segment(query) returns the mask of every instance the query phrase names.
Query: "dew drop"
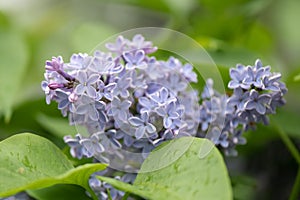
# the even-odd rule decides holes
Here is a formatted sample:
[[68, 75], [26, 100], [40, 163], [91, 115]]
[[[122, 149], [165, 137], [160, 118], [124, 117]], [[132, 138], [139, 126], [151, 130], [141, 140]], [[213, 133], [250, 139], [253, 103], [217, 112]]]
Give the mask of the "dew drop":
[[21, 167], [16, 171], [20, 174], [24, 174], [25, 173], [25, 169], [22, 167]]

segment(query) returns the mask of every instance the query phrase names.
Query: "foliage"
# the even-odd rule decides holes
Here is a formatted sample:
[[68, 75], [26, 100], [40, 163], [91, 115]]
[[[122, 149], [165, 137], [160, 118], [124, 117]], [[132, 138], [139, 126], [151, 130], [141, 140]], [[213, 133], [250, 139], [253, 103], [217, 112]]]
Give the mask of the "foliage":
[[[213, 145], [211, 144], [207, 144], [208, 140], [196, 138], [189, 138], [182, 138], [165, 143], [154, 150], [144, 162], [138, 175], [133, 185], [120, 184], [113, 179], [105, 177], [98, 177], [102, 180], [105, 181], [122, 190], [145, 197], [147, 199], [155, 199], [159, 200], [168, 199], [182, 199], [183, 197], [189, 199], [232, 199], [230, 182], [223, 162], [222, 161], [222, 156], [215, 147], [205, 158], [200, 158], [201, 148], [205, 148], [204, 145]], [[167, 162], [175, 158], [180, 158], [170, 164]]]
[[[123, 1], [115, 0], [110, 2], [93, 0], [83, 2], [78, 0], [54, 1], [47, 0], [43, 1], [0, 1], [0, 111], [1, 115], [0, 126], [0, 139], [3, 140], [17, 133], [26, 132], [31, 132], [49, 139], [57, 146], [65, 148], [61, 135], [74, 134], [74, 128], [66, 126], [67, 122], [56, 109], [57, 105], [53, 104], [47, 107], [40, 85], [44, 68], [44, 61], [55, 55], [70, 56], [72, 52], [83, 52], [92, 50], [98, 43], [115, 34], [132, 28], [148, 26], [158, 26], [173, 29], [189, 35], [203, 46], [211, 56], [220, 71], [225, 85], [229, 82], [228, 68], [234, 67], [235, 63], [252, 63], [258, 56], [264, 63], [268, 63], [282, 73], [288, 89], [286, 97], [287, 103], [285, 107], [279, 109], [267, 128], [260, 127], [246, 134], [247, 144], [238, 149], [239, 155], [235, 159], [224, 157], [233, 188], [233, 198], [238, 199], [273, 199], [277, 198], [286, 199], [292, 194], [290, 199], [297, 199], [299, 180], [293, 185], [297, 173], [299, 153], [299, 143], [300, 135], [298, 122], [300, 110], [299, 102], [300, 94], [299, 70], [300, 63], [298, 53], [300, 49], [299, 30], [295, 24], [300, 18], [298, 10], [300, 2], [296, 0], [278, 1], [264, 0], [260, 1], [240, 0], [232, 0], [224, 2], [205, 0], [189, 0], [184, 4], [179, 0], [160, 0], [150, 1], [128, 0]], [[76, 197], [75, 190], [85, 197], [84, 191], [79, 187], [67, 185], [57, 185], [37, 192], [28, 191], [29, 194], [38, 199], [44, 199], [56, 193], [62, 195], [63, 190], [69, 191]], [[279, 172], [264, 168], [267, 161], [280, 168]], [[274, 180], [278, 181], [278, 177], [285, 177], [286, 184], [276, 185]], [[293, 153], [280, 154], [285, 152], [287, 147]], [[199, 63], [199, 67], [208, 67], [203, 63]], [[1, 171], [0, 180], [4, 178]], [[278, 143], [287, 145], [273, 145]]]

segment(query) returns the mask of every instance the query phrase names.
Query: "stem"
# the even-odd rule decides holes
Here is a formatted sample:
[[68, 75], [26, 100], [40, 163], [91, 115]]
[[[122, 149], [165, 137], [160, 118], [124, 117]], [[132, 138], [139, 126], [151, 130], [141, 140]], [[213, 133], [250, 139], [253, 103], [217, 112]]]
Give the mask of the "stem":
[[89, 186], [85, 188], [90, 194], [93, 200], [98, 200], [98, 197], [97, 196], [92, 189], [89, 187]]
[[299, 194], [300, 184], [300, 168], [299, 166], [295, 182], [293, 186], [292, 191], [290, 195], [289, 200], [297, 200], [298, 194]]
[[127, 200], [129, 196], [130, 193], [128, 192], [126, 192], [123, 197], [122, 200]]
[[[298, 164], [299, 166], [297, 174], [296, 179], [293, 186], [289, 199], [290, 200], [297, 200], [298, 194], [299, 194], [300, 186], [300, 156], [299, 152], [295, 146], [292, 142], [291, 140], [283, 130], [278, 126], [276, 126], [278, 132], [281, 138], [286, 146], [289, 150], [292, 155]], [[276, 124], [275, 122], [274, 124]]]
[[[278, 126], [276, 126], [278, 132], [281, 138], [286, 146], [289, 150], [292, 155], [300, 167], [300, 155], [297, 149], [285, 132]], [[276, 124], [275, 122], [274, 124]]]

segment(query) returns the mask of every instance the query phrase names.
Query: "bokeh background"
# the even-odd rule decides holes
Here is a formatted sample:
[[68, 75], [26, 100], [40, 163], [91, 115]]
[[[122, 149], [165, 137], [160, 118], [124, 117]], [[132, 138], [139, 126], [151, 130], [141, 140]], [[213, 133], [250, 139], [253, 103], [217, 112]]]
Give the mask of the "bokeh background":
[[289, 135], [299, 151], [300, 147], [300, 108], [299, 104], [300, 96], [300, 0], [230, 0], [226, 1], [208, 0], [115, 0], [108, 1], [94, 0], [81, 1], [77, 0], [9, 0], [0, 0], [0, 139], [6, 138], [13, 134], [24, 132], [32, 132], [47, 137], [63, 148], [62, 136], [72, 133], [76, 129], [67, 125], [67, 120], [62, 118], [54, 103], [46, 105], [43, 92], [40, 87], [40, 83], [43, 79], [45, 61], [53, 56], [61, 55], [68, 60], [72, 53], [89, 52], [100, 42], [113, 35], [126, 30], [141, 27], [163, 27], [179, 31], [193, 38], [207, 50], [219, 68], [226, 86], [228, 82], [228, 70], [237, 63], [254, 64], [256, 58], [260, 58], [264, 63], [272, 66], [273, 70], [281, 72], [289, 90], [286, 99], [288, 105], [279, 109], [277, 115], [271, 118], [271, 125], [266, 127], [259, 126], [257, 130], [245, 134], [248, 141], [247, 145], [238, 148], [239, 156], [232, 158], [225, 158], [231, 177], [235, 199], [245, 200], [250, 199], [287, 199], [293, 186], [297, 171], [297, 164], [279, 136], [278, 129], [282, 130]]

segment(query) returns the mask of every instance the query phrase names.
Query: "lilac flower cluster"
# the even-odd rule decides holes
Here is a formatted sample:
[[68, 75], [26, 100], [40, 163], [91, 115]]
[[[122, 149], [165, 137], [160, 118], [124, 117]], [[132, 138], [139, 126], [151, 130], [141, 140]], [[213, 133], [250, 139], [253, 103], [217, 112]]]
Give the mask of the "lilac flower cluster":
[[[286, 87], [280, 80], [280, 74], [272, 73], [269, 66], [264, 67], [258, 59], [254, 66], [248, 66], [238, 65], [230, 70], [231, 80], [227, 86], [234, 91], [231, 96], [219, 93], [213, 89], [213, 80], [208, 79], [201, 95], [190, 87], [190, 83], [197, 83], [197, 76], [191, 64], [184, 64], [174, 57], [170, 57], [167, 61], [159, 60], [149, 55], [157, 50], [150, 41], [146, 41], [141, 35], [135, 35], [131, 41], [119, 35], [114, 44], [109, 42], [106, 46], [109, 52], [96, 51], [91, 55], [81, 53], [72, 55], [69, 62], [65, 63], [61, 57], [54, 57], [46, 63], [45, 81], [42, 82], [42, 87], [46, 95], [46, 102], [56, 101], [64, 117], [68, 115], [71, 125], [83, 126], [87, 129], [89, 134], [78, 133], [75, 137], [65, 136], [64, 140], [70, 147], [72, 156], [80, 159], [84, 157], [93, 158], [98, 162], [113, 163], [117, 161], [123, 163], [125, 169], [134, 169], [127, 161], [131, 159], [129, 154], [120, 155], [120, 150], [141, 154], [141, 163], [148, 153], [154, 148], [164, 141], [184, 136], [206, 137], [225, 150], [227, 154], [235, 154], [235, 146], [246, 142], [241, 134], [261, 121], [266, 124], [268, 120], [267, 114], [274, 114], [277, 107], [285, 104], [283, 96], [287, 91]], [[107, 199], [107, 188], [114, 199], [118, 199], [124, 194], [114, 189], [109, 185], [91, 177], [90, 185], [100, 199]], [[125, 173], [122, 178], [116, 177], [127, 182], [133, 182], [135, 176]], [[114, 176], [111, 172], [106, 176]]]
[[[90, 134], [86, 135], [78, 133], [75, 138], [67, 136], [63, 139], [70, 146], [72, 156], [79, 158], [86, 157], [92, 157], [101, 162], [114, 162], [112, 157], [118, 155], [117, 151], [121, 149], [141, 154], [144, 159], [150, 151], [164, 141], [183, 136], [196, 136], [199, 116], [198, 108], [199, 104], [197, 92], [189, 87], [191, 82], [197, 82], [197, 76], [190, 64], [183, 64], [177, 59], [171, 56], [167, 61], [159, 60], [149, 54], [158, 50], [151, 42], [147, 41], [140, 35], [135, 35], [131, 41], [119, 36], [115, 43], [110, 43], [106, 45], [110, 52], [95, 51], [93, 55], [79, 53], [72, 55], [69, 62], [65, 63], [61, 57], [54, 57], [46, 63], [45, 81], [42, 82], [42, 87], [46, 95], [48, 105], [52, 100], [58, 102], [58, 107], [64, 116], [68, 116], [71, 124], [85, 127]], [[92, 184], [104, 186], [94, 180]], [[118, 158], [126, 160], [123, 155]]]
[[213, 80], [208, 80], [202, 94], [202, 103], [200, 107], [200, 130], [197, 135], [200, 137], [207, 137], [212, 140], [215, 144], [223, 148], [226, 154], [231, 155], [236, 155], [237, 153], [234, 147], [238, 144], [245, 144], [246, 140], [242, 137], [242, 133], [250, 129], [255, 129], [257, 124], [262, 122], [266, 126], [269, 122], [268, 114], [276, 114], [276, 108], [285, 104], [283, 96], [287, 91], [287, 89], [284, 83], [280, 81], [281, 74], [277, 73], [272, 73], [270, 70], [270, 66], [263, 66], [261, 61], [257, 60], [254, 66], [246, 66], [239, 64], [234, 68], [230, 68], [230, 75], [231, 79], [227, 87], [234, 90], [232, 94], [229, 98], [226, 94], [220, 94], [213, 89]]

